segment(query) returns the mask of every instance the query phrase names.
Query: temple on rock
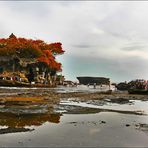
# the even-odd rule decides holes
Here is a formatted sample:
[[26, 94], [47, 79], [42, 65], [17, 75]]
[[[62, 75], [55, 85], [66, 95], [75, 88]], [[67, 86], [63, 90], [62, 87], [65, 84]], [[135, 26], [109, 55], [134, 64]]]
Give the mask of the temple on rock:
[[37, 86], [55, 86], [58, 84], [62, 83], [64, 80], [64, 76], [57, 74], [62, 71], [62, 64], [56, 61], [56, 56], [64, 53], [64, 51], [62, 48], [62, 44], [58, 42], [56, 43], [52, 43], [48, 44], [41, 40], [36, 40], [21, 38], [17, 38], [14, 34], [10, 34], [9, 38], [4, 38], [0, 39], [0, 85], [3, 86], [28, 86], [32, 85]]

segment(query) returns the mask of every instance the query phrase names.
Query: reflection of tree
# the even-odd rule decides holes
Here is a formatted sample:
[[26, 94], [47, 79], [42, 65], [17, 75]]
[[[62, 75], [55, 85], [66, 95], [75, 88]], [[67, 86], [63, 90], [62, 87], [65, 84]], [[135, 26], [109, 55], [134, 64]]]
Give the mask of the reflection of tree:
[[46, 122], [59, 123], [60, 121], [60, 114], [52, 114], [49, 112], [45, 114], [38, 114], [32, 115], [28, 114], [24, 115], [18, 115], [10, 113], [0, 113], [0, 125], [3, 126], [7, 126], [13, 128], [22, 128], [26, 126], [39, 126]]

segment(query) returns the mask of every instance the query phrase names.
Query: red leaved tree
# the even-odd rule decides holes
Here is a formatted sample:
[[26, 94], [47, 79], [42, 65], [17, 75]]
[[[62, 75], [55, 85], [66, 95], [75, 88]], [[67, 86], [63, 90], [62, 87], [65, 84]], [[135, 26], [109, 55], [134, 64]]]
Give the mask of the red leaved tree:
[[12, 34], [8, 37], [10, 38], [4, 38], [0, 39], [0, 56], [13, 57], [17, 57], [18, 59], [25, 58], [30, 60], [35, 59], [37, 63], [43, 63], [43, 64], [49, 72], [51, 70], [57, 71], [61, 71], [61, 63], [58, 63], [56, 60], [55, 56], [58, 55], [63, 54], [64, 52], [64, 50], [62, 48], [62, 44], [58, 42], [59, 43], [52, 43], [48, 44], [41, 40], [35, 40], [23, 38], [18, 38], [13, 34]]

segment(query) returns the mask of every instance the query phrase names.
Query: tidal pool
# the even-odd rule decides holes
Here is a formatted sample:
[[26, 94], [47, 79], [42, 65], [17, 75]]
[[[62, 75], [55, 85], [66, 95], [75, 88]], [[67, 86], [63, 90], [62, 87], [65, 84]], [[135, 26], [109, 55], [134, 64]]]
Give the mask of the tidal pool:
[[134, 100], [126, 100], [129, 101], [124, 103], [119, 102], [119, 103], [108, 101], [110, 100], [91, 100], [83, 102], [79, 101], [79, 98], [76, 102], [74, 98], [71, 98], [67, 100], [61, 100], [60, 105], [61, 107], [62, 105], [65, 109], [65, 106], [70, 107], [70, 106], [75, 107], [82, 107], [87, 108], [96, 109], [96, 111], [100, 109], [101, 111], [105, 110], [103, 111], [111, 111], [118, 112], [122, 111], [126, 113], [130, 112], [133, 113], [131, 112], [139, 113], [143, 114], [148, 115], [148, 101]]
[[[55, 106], [53, 111], [42, 114], [26, 115], [19, 115], [7, 113], [0, 113], [0, 146], [7, 147], [21, 147], [19, 146], [30, 147], [107, 147], [140, 147], [148, 145], [148, 130], [147, 101], [132, 100], [126, 104], [122, 104], [112, 103], [107, 101], [100, 103], [96, 101], [82, 102], [78, 102], [70, 100], [61, 100], [60, 104]], [[138, 110], [142, 110], [145, 114], [131, 114]], [[130, 111], [125, 113], [126, 110]], [[117, 112], [122, 111], [124, 112]]]

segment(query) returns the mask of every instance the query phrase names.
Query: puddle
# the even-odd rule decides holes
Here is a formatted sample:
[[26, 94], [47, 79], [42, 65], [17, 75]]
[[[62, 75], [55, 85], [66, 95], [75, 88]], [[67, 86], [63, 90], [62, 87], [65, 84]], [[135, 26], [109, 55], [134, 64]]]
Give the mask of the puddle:
[[[61, 100], [61, 101], [58, 107], [57, 105], [57, 110], [66, 110], [68, 110], [64, 112], [70, 112], [70, 110], [74, 110], [75, 107], [75, 110], [80, 110], [78, 109], [82, 108], [86, 110], [86, 113], [85, 111], [83, 112], [87, 114], [89, 108], [90, 109], [96, 111], [96, 112], [107, 111], [115, 112], [131, 114], [133, 113], [138, 114], [148, 115], [148, 101], [133, 100], [129, 100], [128, 103], [122, 104], [117, 103], [113, 103], [109, 101], [101, 100], [93, 100], [85, 102], [78, 101], [74, 101], [74, 99], [71, 99], [67, 100]], [[59, 109], [58, 108], [59, 106]]]
[[[134, 147], [148, 146], [148, 139], [147, 130], [148, 126], [143, 123], [148, 122], [147, 116], [133, 115], [126, 115], [118, 113], [108, 112], [101, 112], [96, 114], [90, 113], [92, 114], [63, 114], [63, 116], [55, 114], [51, 115], [28, 116], [16, 117], [13, 115], [6, 115], [0, 116], [2, 120], [0, 123], [0, 139], [1, 146], [5, 146], [7, 147], [11, 146], [16, 147], [24, 146], [35, 147], [95, 147], [130, 147], [130, 146]], [[6, 128], [1, 128], [3, 126]]]
[[[56, 114], [48, 112], [49, 113], [43, 114], [22, 114], [24, 115], [9, 113], [4, 112], [6, 113], [0, 113], [0, 134], [9, 133], [23, 132], [32, 131], [34, 130], [33, 127], [37, 127], [40, 126], [46, 122], [53, 123], [58, 123], [60, 122], [60, 118], [61, 114], [57, 113]], [[30, 128], [31, 126], [31, 130]]]

